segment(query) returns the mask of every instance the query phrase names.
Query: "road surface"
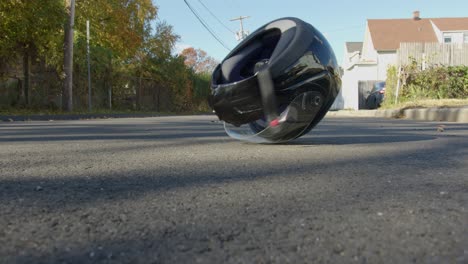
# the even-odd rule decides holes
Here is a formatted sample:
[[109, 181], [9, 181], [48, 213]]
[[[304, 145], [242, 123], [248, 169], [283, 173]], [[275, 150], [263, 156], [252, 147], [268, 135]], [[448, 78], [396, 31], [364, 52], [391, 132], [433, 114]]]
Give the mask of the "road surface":
[[152, 118], [0, 123], [0, 263], [468, 263], [468, 124], [419, 122], [404, 120], [361, 118], [327, 118], [306, 136], [289, 144], [277, 145], [256, 145], [233, 140], [226, 136], [221, 125], [214, 116], [181, 116]]

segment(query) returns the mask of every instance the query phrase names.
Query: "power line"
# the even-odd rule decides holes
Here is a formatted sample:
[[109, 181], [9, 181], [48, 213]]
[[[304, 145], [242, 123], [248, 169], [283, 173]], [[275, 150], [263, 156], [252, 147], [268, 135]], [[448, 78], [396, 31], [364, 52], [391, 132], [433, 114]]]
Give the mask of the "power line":
[[204, 21], [187, 1], [188, 0], [184, 0], [185, 3], [191, 11], [196, 17], [203, 26], [221, 45], [229, 51], [232, 50], [220, 39], [216, 35], [209, 27], [205, 21]]
[[232, 33], [234, 34], [236, 33], [232, 30], [221, 21], [207, 6], [200, 0], [197, 1], [213, 16], [224, 28], [225, 28]]

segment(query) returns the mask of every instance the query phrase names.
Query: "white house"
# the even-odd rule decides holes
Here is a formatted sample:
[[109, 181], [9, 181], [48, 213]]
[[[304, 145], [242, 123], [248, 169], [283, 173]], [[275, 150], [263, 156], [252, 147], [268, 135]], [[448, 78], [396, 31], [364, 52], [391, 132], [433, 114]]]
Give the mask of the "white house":
[[341, 98], [338, 99], [334, 109], [359, 109], [359, 96], [358, 85], [359, 81], [374, 80], [386, 80], [387, 71], [388, 65], [397, 65], [397, 52], [402, 42], [417, 42], [424, 43], [428, 42], [451, 43], [468, 43], [468, 17], [460, 18], [421, 18], [419, 11], [415, 11], [412, 18], [408, 19], [368, 19], [361, 51], [359, 53], [355, 50], [356, 42], [347, 42], [345, 45], [345, 55], [342, 62], [343, 72], [342, 80], [343, 80]]
[[[362, 48], [363, 42], [346, 42], [344, 48], [344, 56], [342, 61], [341, 68], [346, 71], [352, 66], [359, 62], [361, 57]], [[351, 97], [349, 89], [341, 89], [334, 103], [331, 108], [333, 110], [337, 110], [342, 109], [349, 108], [349, 106], [345, 106], [344, 97]], [[348, 78], [353, 77], [356, 75], [347, 74], [345, 75], [343, 74], [342, 78]], [[349, 83], [351, 80], [343, 81], [342, 79], [343, 83]]]

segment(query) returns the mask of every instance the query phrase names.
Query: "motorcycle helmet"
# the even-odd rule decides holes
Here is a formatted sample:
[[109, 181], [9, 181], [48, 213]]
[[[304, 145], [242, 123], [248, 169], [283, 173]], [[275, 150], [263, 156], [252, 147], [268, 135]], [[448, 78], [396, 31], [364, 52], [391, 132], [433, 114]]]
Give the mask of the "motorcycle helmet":
[[323, 35], [311, 25], [297, 18], [282, 18], [273, 21], [261, 27], [251, 34], [232, 50], [215, 69], [212, 75], [211, 86], [211, 93], [208, 100], [210, 105], [220, 120], [224, 121], [224, 127], [228, 135], [237, 139], [258, 143], [277, 143], [286, 142], [297, 138], [309, 132], [325, 115], [333, 103], [341, 87], [341, 81], [339, 69], [333, 50]]

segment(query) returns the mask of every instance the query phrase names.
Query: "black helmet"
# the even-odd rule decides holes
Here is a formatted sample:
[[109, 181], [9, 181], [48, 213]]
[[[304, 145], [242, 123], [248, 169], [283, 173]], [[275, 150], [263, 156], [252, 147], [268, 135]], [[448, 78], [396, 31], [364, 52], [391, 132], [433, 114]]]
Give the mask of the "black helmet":
[[212, 92], [209, 98], [209, 103], [220, 120], [225, 121], [225, 129], [229, 136], [239, 139], [260, 143], [276, 143], [288, 141], [299, 137], [307, 133], [322, 119], [333, 103], [341, 87], [341, 82], [339, 70], [333, 50], [323, 35], [311, 25], [297, 18], [282, 18], [271, 22], [263, 26], [251, 34], [229, 53], [223, 61], [217, 66], [212, 75]]

